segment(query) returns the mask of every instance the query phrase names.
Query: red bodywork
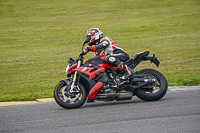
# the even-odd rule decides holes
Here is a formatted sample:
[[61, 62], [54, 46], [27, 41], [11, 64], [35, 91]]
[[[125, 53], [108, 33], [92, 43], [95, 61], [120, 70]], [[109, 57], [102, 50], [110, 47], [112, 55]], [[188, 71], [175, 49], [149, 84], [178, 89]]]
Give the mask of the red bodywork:
[[[111, 69], [114, 70], [118, 68], [114, 66], [106, 63], [102, 64], [97, 64], [97, 65], [102, 67], [102, 69], [101, 67], [99, 71], [99, 69], [92, 72], [91, 71], [95, 68], [91, 67], [81, 67], [77, 68], [77, 63], [76, 63], [72, 65], [69, 69], [67, 74], [71, 74], [73, 71], [77, 71], [81, 72], [90, 76], [89, 80], [91, 80], [97, 75], [94, 73], [102, 72], [104, 71], [106, 67]], [[105, 61], [106, 55], [101, 55], [103, 56], [97, 56], [99, 57], [103, 60]], [[85, 64], [89, 62], [87, 61], [90, 59], [86, 60]], [[85, 71], [86, 70], [88, 71]]]
[[109, 64], [99, 64], [97, 65], [102, 67], [106, 68], [104, 67], [111, 68], [113, 70], [117, 69], [118, 68]]
[[79, 63], [76, 63], [72, 65], [69, 69], [67, 74], [71, 74], [73, 72], [71, 71], [75, 71], [73, 70], [77, 68], [77, 64]]
[[91, 89], [89, 93], [88, 98], [89, 99], [95, 98], [96, 95], [102, 86], [104, 84], [101, 82], [96, 82], [98, 83], [94, 85], [92, 89]]
[[142, 54], [146, 52], [149, 52], [147, 51], [144, 51], [137, 53], [134, 57], [138, 55]]
[[[100, 68], [95, 70], [95, 68], [93, 67], [78, 67], [77, 69], [77, 63], [73, 64], [69, 69], [67, 74], [69, 74], [69, 76], [72, 72], [76, 71], [80, 72], [89, 76], [89, 81], [95, 78], [97, 74], [97, 73], [102, 72], [104, 72], [106, 67], [111, 69], [114, 70], [118, 67], [116, 67], [106, 63], [100, 64], [96, 64], [102, 68]], [[96, 95], [102, 86], [104, 84], [101, 82], [97, 82], [90, 91], [88, 97], [88, 99], [91, 99], [95, 98]], [[106, 56], [99, 56], [102, 60], [106, 61]], [[89, 58], [85, 63], [85, 64], [88, 63]]]
[[105, 68], [100, 68], [96, 70], [93, 70], [96, 68], [92, 67], [79, 67], [77, 68], [73, 71], [78, 71], [87, 75], [89, 75], [89, 81], [95, 78], [97, 73], [102, 72], [106, 71], [105, 70]]

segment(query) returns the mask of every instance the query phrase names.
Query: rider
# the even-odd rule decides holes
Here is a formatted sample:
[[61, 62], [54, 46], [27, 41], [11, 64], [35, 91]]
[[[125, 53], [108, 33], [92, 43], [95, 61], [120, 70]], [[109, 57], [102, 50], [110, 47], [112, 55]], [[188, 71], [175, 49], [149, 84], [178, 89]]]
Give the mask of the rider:
[[107, 61], [107, 63], [117, 67], [120, 70], [125, 72], [125, 75], [124, 80], [128, 79], [133, 73], [133, 70], [132, 70], [126, 65], [122, 62], [128, 61], [126, 60], [130, 59], [129, 55], [111, 39], [108, 37], [103, 37], [103, 34], [100, 28], [92, 28], [88, 30], [86, 34], [86, 38], [85, 43], [88, 43], [89, 46], [86, 46], [84, 50], [87, 52], [91, 51], [96, 52], [96, 55], [106, 55], [105, 61]]

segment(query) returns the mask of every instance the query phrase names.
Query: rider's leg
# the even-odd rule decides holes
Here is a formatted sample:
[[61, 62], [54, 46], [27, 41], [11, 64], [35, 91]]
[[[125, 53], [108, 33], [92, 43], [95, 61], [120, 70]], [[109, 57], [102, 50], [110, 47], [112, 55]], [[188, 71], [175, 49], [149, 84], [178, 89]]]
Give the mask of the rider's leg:
[[116, 67], [120, 70], [123, 71], [124, 71], [125, 75], [126, 76], [122, 78], [125, 80], [128, 79], [133, 73], [133, 71], [126, 65], [122, 62]]
[[125, 80], [129, 78], [133, 73], [133, 70], [132, 70], [126, 65], [121, 61], [114, 56], [110, 55], [109, 54], [106, 58], [106, 61], [110, 64], [116, 66], [117, 68], [125, 73], [125, 77], [123, 79]]

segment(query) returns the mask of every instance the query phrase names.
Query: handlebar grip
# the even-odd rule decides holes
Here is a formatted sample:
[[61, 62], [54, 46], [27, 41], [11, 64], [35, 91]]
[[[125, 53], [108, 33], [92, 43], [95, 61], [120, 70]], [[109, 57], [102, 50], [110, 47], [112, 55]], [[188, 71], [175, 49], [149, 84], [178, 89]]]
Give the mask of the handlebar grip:
[[82, 55], [84, 55], [88, 53], [86, 50], [83, 50], [81, 54]]

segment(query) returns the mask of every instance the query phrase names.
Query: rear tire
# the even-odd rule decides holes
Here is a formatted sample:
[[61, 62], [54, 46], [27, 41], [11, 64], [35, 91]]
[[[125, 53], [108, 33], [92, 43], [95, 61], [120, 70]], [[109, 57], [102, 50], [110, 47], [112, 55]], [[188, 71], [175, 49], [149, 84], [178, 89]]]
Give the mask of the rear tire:
[[81, 107], [85, 102], [87, 98], [87, 93], [85, 87], [81, 84], [78, 85], [78, 86], [80, 90], [80, 92], [72, 94], [69, 93], [69, 89], [68, 88], [72, 86], [65, 85], [67, 84], [63, 81], [62, 81], [58, 83], [54, 90], [54, 98], [57, 104], [66, 109], [72, 109]]
[[146, 89], [143, 87], [140, 88], [135, 91], [136, 96], [141, 99], [145, 101], [156, 101], [162, 98], [163, 98], [166, 93], [168, 88], [167, 81], [163, 74], [156, 70], [152, 69], [144, 69], [140, 71], [137, 73], [142, 74], [146, 74], [150, 75], [150, 76], [155, 78], [157, 81], [157, 85], [153, 88], [149, 88], [150, 90], [154, 90], [155, 91], [156, 89], [156, 92], [149, 92], [147, 91], [148, 89]]

